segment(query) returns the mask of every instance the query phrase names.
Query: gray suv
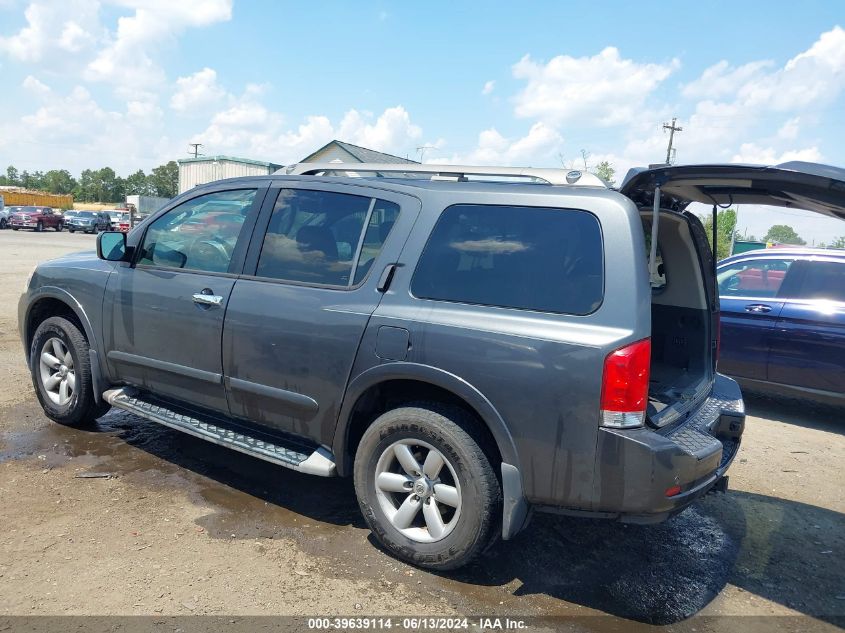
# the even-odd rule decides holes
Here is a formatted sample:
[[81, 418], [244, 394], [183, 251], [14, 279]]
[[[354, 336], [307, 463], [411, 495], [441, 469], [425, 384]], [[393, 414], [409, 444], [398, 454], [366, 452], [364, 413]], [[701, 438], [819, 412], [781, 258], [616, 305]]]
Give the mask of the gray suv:
[[791, 199], [780, 168], [755, 168], [725, 185], [714, 172], [665, 167], [631, 173], [620, 193], [589, 174], [556, 170], [388, 165], [349, 166], [302, 164], [273, 175], [220, 181], [193, 188], [127, 233], [100, 234], [96, 254], [73, 255], [42, 264], [35, 270], [19, 306], [20, 329], [36, 392], [47, 416], [69, 426], [90, 423], [113, 406], [201, 438], [301, 472], [324, 476], [352, 476], [363, 516], [381, 543], [398, 558], [441, 571], [460, 567], [499, 537], [511, 539], [537, 510], [642, 523], [665, 520], [711, 489], [725, 489], [725, 473], [736, 454], [744, 425], [743, 401], [736, 382], [716, 372], [718, 304], [711, 251], [700, 219], [685, 209], [692, 202], [726, 203], [736, 187], [768, 188], [782, 204], [807, 207], [808, 187]]

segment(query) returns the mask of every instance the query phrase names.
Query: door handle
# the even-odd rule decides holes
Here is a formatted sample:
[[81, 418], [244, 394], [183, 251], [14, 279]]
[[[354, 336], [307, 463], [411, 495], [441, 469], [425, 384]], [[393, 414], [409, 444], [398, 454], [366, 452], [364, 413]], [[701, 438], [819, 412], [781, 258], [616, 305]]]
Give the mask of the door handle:
[[212, 306], [220, 306], [223, 301], [223, 296], [210, 294], [210, 290], [208, 295], [207, 293], [203, 292], [193, 294], [192, 297], [193, 302], [201, 305]]
[[771, 311], [771, 306], [766, 304], [750, 304], [745, 306], [745, 312], [758, 313], [767, 313]]

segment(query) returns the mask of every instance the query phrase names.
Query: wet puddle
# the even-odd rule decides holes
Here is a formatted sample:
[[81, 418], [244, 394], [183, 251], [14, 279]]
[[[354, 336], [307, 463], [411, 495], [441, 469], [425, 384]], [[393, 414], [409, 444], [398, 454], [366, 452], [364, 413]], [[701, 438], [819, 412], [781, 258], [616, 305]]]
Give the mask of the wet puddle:
[[20, 422], [14, 426], [23, 430], [0, 435], [0, 461], [37, 459], [46, 468], [72, 467], [76, 471], [110, 473], [118, 477], [132, 477], [133, 485], [176, 486], [209, 512], [195, 521], [214, 539], [289, 539], [306, 553], [331, 558], [333, 573], [405, 583], [423, 592], [446, 592], [456, 607], [469, 611], [504, 611], [548, 615], [569, 615], [597, 610], [641, 621], [672, 622], [688, 617], [704, 607], [727, 583], [739, 546], [716, 519], [696, 507], [659, 526], [628, 526], [617, 523], [538, 515], [530, 528], [508, 543], [499, 543], [466, 568], [445, 576], [410, 569], [379, 551], [362, 520], [350, 479], [310, 477], [228, 450], [119, 411], [112, 411], [91, 429], [71, 429], [47, 421], [33, 402], [4, 409], [0, 414]]
[[[18, 421], [17, 427], [26, 429], [0, 434], [0, 464], [10, 460], [36, 460], [46, 469], [68, 466], [82, 474], [110, 474], [116, 477], [136, 475], [139, 482], [154, 485], [174, 483], [199, 505], [210, 508], [211, 512], [196, 521], [212, 537], [229, 539], [292, 538], [303, 543], [306, 550], [325, 549], [319, 542], [351, 526], [366, 535], [350, 479], [311, 477], [217, 446], [122, 411], [113, 410], [89, 428], [64, 427], [46, 420], [36, 403], [25, 403], [1, 410], [2, 417]], [[301, 538], [302, 529], [308, 530], [308, 538]]]

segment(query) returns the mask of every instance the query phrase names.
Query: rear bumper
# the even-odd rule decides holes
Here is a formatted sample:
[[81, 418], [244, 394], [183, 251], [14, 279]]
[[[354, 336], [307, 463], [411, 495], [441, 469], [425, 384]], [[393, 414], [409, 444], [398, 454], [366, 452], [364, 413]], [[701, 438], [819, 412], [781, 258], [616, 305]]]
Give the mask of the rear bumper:
[[[713, 390], [707, 400], [685, 420], [667, 429], [656, 430], [647, 428], [628, 430], [601, 429], [598, 440], [594, 481], [594, 504], [591, 510], [573, 512], [550, 508], [537, 508], [560, 512], [615, 518], [626, 522], [649, 523], [660, 522], [679, 512], [719, 483], [732, 462], [739, 448], [745, 420], [744, 406], [740, 390], [735, 380], [717, 374]], [[667, 490], [680, 485], [680, 492], [667, 497]]]

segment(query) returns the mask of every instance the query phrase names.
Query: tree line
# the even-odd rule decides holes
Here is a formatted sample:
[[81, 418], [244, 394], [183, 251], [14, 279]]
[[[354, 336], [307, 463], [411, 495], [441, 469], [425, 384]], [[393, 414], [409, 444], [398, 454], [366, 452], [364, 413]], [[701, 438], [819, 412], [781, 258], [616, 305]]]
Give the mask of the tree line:
[[[758, 241], [792, 245], [805, 245], [806, 241], [790, 225], [780, 224], [772, 225], [764, 236], [759, 240], [753, 235], [743, 235], [736, 231], [737, 216], [735, 210], [731, 208], [718, 212], [716, 221], [717, 237], [717, 259], [721, 260], [730, 255], [731, 240]], [[823, 242], [814, 246], [822, 248], [845, 249], [845, 234], [827, 243]], [[704, 227], [712, 249], [712, 215], [708, 214], [703, 219]]]
[[57, 194], [72, 194], [75, 201], [112, 203], [123, 201], [127, 195], [144, 195], [171, 198], [178, 193], [178, 165], [174, 160], [154, 168], [147, 174], [142, 169], [125, 177], [118, 176], [112, 168], [90, 169], [83, 170], [77, 179], [66, 169], [29, 172], [25, 170], [20, 171], [13, 166], [8, 166], [5, 175], [0, 175], [0, 185], [17, 186]]

